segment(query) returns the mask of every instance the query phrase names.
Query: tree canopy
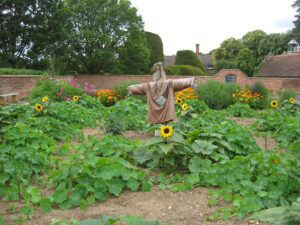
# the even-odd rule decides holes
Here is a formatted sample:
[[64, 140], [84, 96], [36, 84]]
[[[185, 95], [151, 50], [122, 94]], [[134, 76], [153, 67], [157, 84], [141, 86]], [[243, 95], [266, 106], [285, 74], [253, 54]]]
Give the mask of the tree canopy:
[[63, 2], [60, 0], [44, 1], [46, 0], [29, 0], [25, 1], [21, 0], [2, 0], [0, 4], [0, 56], [1, 66], [9, 66], [14, 68], [18, 65], [21, 66], [32, 63], [31, 58], [38, 58], [38, 56], [41, 51], [41, 45], [46, 46], [51, 45], [60, 37], [61, 24], [63, 23], [62, 16], [62, 12]]

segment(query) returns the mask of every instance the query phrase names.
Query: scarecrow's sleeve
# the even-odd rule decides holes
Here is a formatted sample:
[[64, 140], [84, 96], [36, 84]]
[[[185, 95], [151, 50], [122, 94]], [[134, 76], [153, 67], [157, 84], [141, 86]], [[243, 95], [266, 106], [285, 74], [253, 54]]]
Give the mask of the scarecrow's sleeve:
[[180, 91], [186, 88], [191, 87], [194, 83], [194, 79], [196, 78], [184, 78], [182, 79], [175, 79], [171, 81], [173, 81], [173, 85], [174, 89], [175, 92]]
[[146, 95], [147, 93], [147, 84], [145, 83], [141, 84], [133, 85], [127, 87], [128, 91], [135, 95]]

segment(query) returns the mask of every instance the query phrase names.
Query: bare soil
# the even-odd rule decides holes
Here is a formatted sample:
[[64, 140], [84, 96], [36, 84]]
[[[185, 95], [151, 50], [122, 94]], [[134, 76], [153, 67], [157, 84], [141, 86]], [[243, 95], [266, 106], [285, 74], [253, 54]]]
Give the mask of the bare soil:
[[[44, 214], [39, 207], [35, 209], [31, 219], [26, 221], [24, 225], [47, 225], [52, 221], [56, 219], [68, 219], [72, 218], [80, 220], [86, 219], [99, 218], [104, 215], [110, 216], [117, 215], [140, 215], [146, 220], [152, 220], [156, 219], [167, 224], [176, 225], [209, 225], [213, 224], [224, 225], [239, 225], [254, 224], [267, 225], [269, 224], [245, 218], [243, 220], [233, 217], [226, 221], [222, 220], [217, 220], [212, 222], [206, 221], [205, 216], [210, 215], [220, 207], [223, 208], [229, 204], [221, 200], [215, 205], [211, 207], [208, 206], [208, 201], [212, 198], [207, 194], [209, 187], [197, 187], [190, 191], [185, 191], [174, 193], [170, 190], [161, 190], [158, 186], [154, 186], [151, 192], [146, 192], [140, 191], [134, 192], [127, 190], [123, 191], [119, 197], [111, 196], [105, 201], [96, 203], [88, 206], [87, 210], [82, 210], [78, 207], [67, 210], [61, 210], [57, 208], [53, 209], [50, 214]], [[14, 215], [18, 216], [21, 214], [12, 213], [7, 210], [12, 203], [16, 205], [16, 213], [23, 204], [18, 202], [4, 202], [0, 200], [0, 213], [4, 218], [7, 224], [14, 224], [12, 217]], [[142, 140], [143, 141], [154, 135], [144, 131], [127, 131], [122, 135], [129, 138]], [[99, 138], [103, 138], [104, 132], [98, 128], [87, 128], [82, 130], [86, 139], [89, 134]], [[254, 119], [240, 119], [235, 119], [240, 125], [247, 125], [253, 123]], [[254, 137], [260, 146], [265, 146], [264, 137]], [[268, 141], [270, 148], [277, 145], [271, 137]], [[77, 144], [75, 139], [73, 144]], [[120, 225], [121, 223], [115, 223]]]

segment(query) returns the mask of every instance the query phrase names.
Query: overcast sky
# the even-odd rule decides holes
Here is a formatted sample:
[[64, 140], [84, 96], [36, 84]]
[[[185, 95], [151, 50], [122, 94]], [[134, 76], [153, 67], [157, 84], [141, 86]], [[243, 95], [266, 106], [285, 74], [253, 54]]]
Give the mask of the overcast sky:
[[212, 50], [219, 47], [222, 42], [231, 37], [239, 39], [249, 31], [260, 29], [268, 33], [284, 33], [294, 28], [293, 20], [295, 20], [296, 10], [291, 6], [296, 0], [130, 0], [133, 6], [138, 9], [138, 15], [141, 15], [145, 24], [145, 30], [158, 34], [161, 38], [163, 42], [165, 55], [175, 55], [178, 50], [183, 50], [187, 49], [195, 51], [195, 44], [200, 43], [200, 52], [207, 53]]

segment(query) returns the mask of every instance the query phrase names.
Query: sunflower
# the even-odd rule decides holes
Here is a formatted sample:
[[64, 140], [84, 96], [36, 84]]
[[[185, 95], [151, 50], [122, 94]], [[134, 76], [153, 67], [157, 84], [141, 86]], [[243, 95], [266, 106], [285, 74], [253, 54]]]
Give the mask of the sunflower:
[[42, 102], [45, 102], [49, 99], [48, 98], [46, 95], [44, 98], [43, 96]]
[[35, 109], [40, 112], [41, 111], [43, 110], [43, 106], [40, 104], [35, 104]]
[[173, 129], [172, 126], [164, 125], [163, 125], [160, 130], [161, 135], [164, 139], [165, 138], [172, 136]]
[[79, 99], [78, 96], [74, 95], [76, 96], [73, 96], [73, 100], [76, 101]]
[[271, 103], [272, 108], [273, 107], [277, 107], [278, 103], [277, 100], [273, 100]]
[[183, 101], [181, 100], [183, 99], [178, 98], [176, 99], [176, 103], [180, 105], [180, 103], [181, 105]]
[[291, 98], [289, 99], [290, 103], [294, 103], [295, 99], [294, 101], [294, 98]]
[[187, 110], [188, 106], [188, 104], [186, 103], [182, 105], [182, 109], [185, 110]]

